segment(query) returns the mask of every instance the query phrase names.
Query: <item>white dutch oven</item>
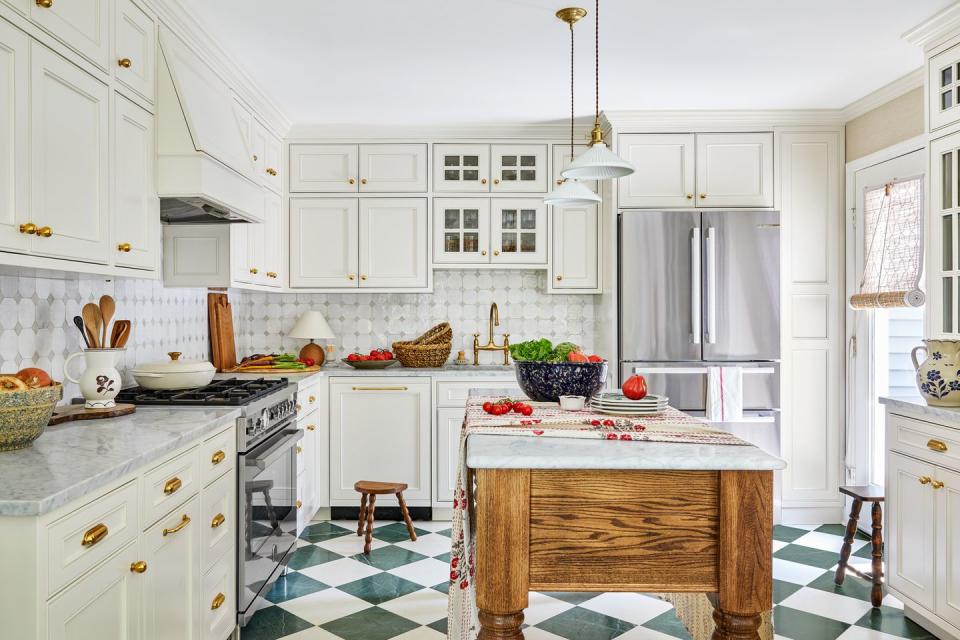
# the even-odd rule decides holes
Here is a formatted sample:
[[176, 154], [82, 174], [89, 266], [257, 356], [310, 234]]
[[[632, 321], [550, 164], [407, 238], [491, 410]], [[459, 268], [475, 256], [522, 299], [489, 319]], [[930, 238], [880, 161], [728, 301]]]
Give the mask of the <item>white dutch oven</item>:
[[176, 390], [200, 388], [207, 385], [213, 380], [216, 370], [211, 363], [204, 361], [183, 361], [179, 360], [181, 352], [169, 352], [170, 360], [165, 362], [144, 364], [137, 367], [131, 372], [137, 383], [144, 388], [154, 390]]

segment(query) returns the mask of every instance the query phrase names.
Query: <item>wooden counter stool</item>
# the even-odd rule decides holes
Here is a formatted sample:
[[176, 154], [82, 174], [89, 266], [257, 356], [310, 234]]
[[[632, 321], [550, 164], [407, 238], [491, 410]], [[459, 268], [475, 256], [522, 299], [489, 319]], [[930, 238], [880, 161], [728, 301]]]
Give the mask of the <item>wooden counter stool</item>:
[[[853, 501], [840, 554], [840, 559], [834, 582], [840, 586], [843, 582], [847, 570], [862, 578], [872, 582], [871, 601], [873, 607], [880, 607], [883, 598], [882, 533], [882, 513], [881, 504], [884, 500], [884, 488], [878, 485], [844, 486], [838, 490], [843, 494], [850, 496]], [[853, 541], [857, 530], [857, 524], [863, 502], [872, 502], [872, 532], [872, 571], [868, 573], [860, 571], [848, 564]]]
[[363, 553], [369, 555], [371, 548], [376, 496], [381, 495], [394, 494], [397, 498], [401, 512], [403, 517], [411, 540], [416, 542], [417, 536], [409, 512], [402, 493], [409, 486], [404, 483], [393, 483], [369, 481], [359, 481], [354, 484], [354, 489], [361, 494], [361, 503], [358, 522], [357, 536], [363, 535], [364, 523], [366, 521], [365, 543]]

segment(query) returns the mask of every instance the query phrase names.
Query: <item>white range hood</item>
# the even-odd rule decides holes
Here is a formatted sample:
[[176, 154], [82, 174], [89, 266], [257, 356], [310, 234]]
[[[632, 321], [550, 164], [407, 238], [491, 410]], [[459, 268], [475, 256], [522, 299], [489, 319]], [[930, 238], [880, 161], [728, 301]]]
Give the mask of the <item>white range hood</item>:
[[240, 126], [235, 116], [233, 95], [227, 84], [182, 40], [161, 25], [158, 64], [158, 189], [161, 202], [161, 218], [168, 224], [248, 222], [261, 223], [264, 219], [264, 199], [262, 187], [255, 181], [253, 164]]

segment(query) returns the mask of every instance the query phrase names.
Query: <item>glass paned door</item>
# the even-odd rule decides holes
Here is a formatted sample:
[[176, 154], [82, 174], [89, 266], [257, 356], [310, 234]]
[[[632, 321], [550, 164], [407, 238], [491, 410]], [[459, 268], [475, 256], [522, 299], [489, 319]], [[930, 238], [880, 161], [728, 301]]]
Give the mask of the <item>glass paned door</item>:
[[938, 289], [931, 305], [932, 316], [928, 325], [930, 332], [941, 337], [955, 338], [960, 332], [960, 313], [958, 309], [958, 286], [960, 282], [960, 260], [958, 238], [960, 231], [960, 150], [960, 133], [936, 140], [931, 145], [933, 174], [931, 182], [932, 209], [931, 213], [933, 238], [929, 246], [933, 254], [928, 266], [933, 272], [930, 286]]
[[547, 145], [492, 145], [493, 172], [492, 191], [497, 192], [543, 192], [547, 190]]
[[434, 202], [434, 262], [444, 264], [463, 264], [486, 263], [490, 262], [490, 204], [488, 198], [436, 198]]
[[496, 199], [492, 199], [491, 236], [493, 250], [491, 259], [492, 263], [515, 264], [540, 264], [546, 262], [546, 230], [547, 222], [546, 209], [541, 200], [532, 198]]
[[448, 144], [437, 144], [433, 146], [434, 160], [434, 190], [438, 192], [487, 192], [490, 188], [489, 180], [490, 166], [490, 146], [483, 144], [460, 145]]

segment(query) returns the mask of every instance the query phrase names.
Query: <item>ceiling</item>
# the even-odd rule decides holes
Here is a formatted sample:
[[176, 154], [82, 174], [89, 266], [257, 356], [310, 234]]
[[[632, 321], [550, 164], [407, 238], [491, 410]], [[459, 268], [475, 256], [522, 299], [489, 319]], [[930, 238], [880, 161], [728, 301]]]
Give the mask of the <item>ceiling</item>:
[[[569, 34], [553, 14], [565, 0], [349, 0], [345, 1], [181, 0], [185, 6], [295, 124], [343, 123], [366, 124], [441, 124], [557, 121], [569, 117]], [[840, 108], [921, 66], [921, 50], [900, 39], [902, 33], [953, 2], [949, 0], [809, 0], [789, 3], [766, 0], [605, 0], [601, 6], [601, 109], [739, 109]], [[575, 27], [577, 54], [576, 111], [579, 118], [593, 113], [593, 2], [580, 3], [591, 13]]]

